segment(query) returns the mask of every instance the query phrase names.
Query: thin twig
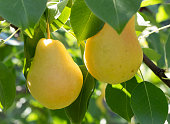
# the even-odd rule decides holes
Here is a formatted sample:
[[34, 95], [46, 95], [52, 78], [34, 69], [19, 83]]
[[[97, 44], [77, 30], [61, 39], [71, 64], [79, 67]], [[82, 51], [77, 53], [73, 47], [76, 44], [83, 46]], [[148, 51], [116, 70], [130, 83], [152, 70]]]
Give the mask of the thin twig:
[[162, 27], [150, 32], [151, 33], [148, 33], [145, 35], [140, 38], [144, 38], [150, 35], [151, 34], [159, 31], [170, 27], [170, 24], [167, 25]]
[[143, 55], [143, 61], [155, 74], [156, 75], [170, 88], [170, 79], [168, 79], [168, 78], [165, 74], [165, 70], [158, 67], [144, 54]]
[[10, 35], [7, 39], [3, 40], [0, 41], [0, 45], [4, 44], [4, 43], [12, 38], [20, 29], [18, 28], [15, 32]]

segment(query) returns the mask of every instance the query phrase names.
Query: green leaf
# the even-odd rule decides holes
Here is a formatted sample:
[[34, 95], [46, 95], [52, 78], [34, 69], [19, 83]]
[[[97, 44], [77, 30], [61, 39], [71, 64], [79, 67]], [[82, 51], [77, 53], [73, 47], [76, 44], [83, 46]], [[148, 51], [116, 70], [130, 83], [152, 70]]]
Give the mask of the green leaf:
[[35, 32], [33, 38], [27, 37], [29, 36], [24, 35], [24, 49], [26, 60], [24, 62], [24, 75], [26, 79], [27, 75], [27, 74], [29, 70], [28, 69], [30, 68], [31, 62], [34, 56], [36, 47], [37, 44], [40, 39], [45, 37], [44, 34], [40, 28], [40, 24], [39, 27], [38, 25], [34, 31]]
[[70, 16], [71, 10], [72, 9], [66, 6], [59, 17], [55, 20], [54, 19], [53, 23], [50, 24], [50, 29], [52, 32], [58, 30], [59, 29], [66, 23]]
[[11, 23], [21, 28], [25, 29], [29, 27], [34, 27], [34, 26], [38, 21], [45, 10], [46, 6], [47, 0], [0, 0], [0, 16], [7, 20]]
[[44, 32], [45, 35], [46, 31], [46, 27], [47, 29], [46, 23], [46, 19], [45, 14], [43, 14], [40, 19], [38, 23], [32, 28], [33, 27], [30, 27], [24, 30], [24, 34], [25, 33], [32, 39], [34, 35], [34, 31], [37, 31], [35, 30], [37, 27], [40, 28], [39, 31], [41, 28], [42, 32]]
[[77, 39], [79, 43], [84, 40], [85, 40], [90, 37], [96, 34], [103, 26], [103, 22], [96, 17], [90, 10], [85, 3], [84, 0], [76, 0], [72, 8], [71, 13], [70, 20], [72, 28]]
[[68, 0], [64, 0], [61, 2], [48, 2], [47, 6], [48, 10], [48, 19], [49, 23], [51, 23], [61, 15], [61, 14], [68, 2]]
[[100, 104], [99, 101], [99, 99], [102, 105], [104, 99], [99, 98], [100, 96], [96, 99], [95, 97], [92, 97], [89, 103], [88, 111], [85, 116], [87, 120], [87, 122], [82, 124], [94, 124], [91, 122], [95, 122], [95, 124], [100, 124], [101, 116], [102, 114], [103, 116], [104, 111], [101, 110], [101, 106], [98, 104]]
[[88, 72], [85, 66], [80, 66], [80, 68], [83, 74], [83, 86], [80, 94], [78, 98], [69, 106], [65, 108], [66, 113], [69, 118], [70, 119], [72, 123], [81, 123], [81, 122], [83, 119], [88, 108], [89, 101], [94, 90], [95, 86], [95, 81], [93, 77]]
[[69, 0], [67, 4], [68, 7], [71, 8], [73, 3], [73, 0]]
[[34, 32], [34, 28], [28, 28], [23, 31], [31, 38], [33, 38]]
[[14, 101], [16, 92], [15, 81], [16, 80], [14, 75], [13, 74], [4, 64], [0, 62], [0, 101], [2, 105], [4, 110], [6, 111], [12, 104]]
[[85, 0], [85, 1], [88, 6], [93, 12], [93, 13], [103, 21], [108, 23], [110, 25], [120, 34], [124, 28], [127, 23], [138, 10], [140, 7], [140, 3], [141, 5], [142, 0], [99, 0]]
[[146, 55], [152, 60], [156, 62], [161, 58], [161, 55], [157, 53], [157, 52], [150, 48], [143, 48], [143, 51], [145, 55]]
[[152, 84], [148, 82], [143, 82], [139, 84], [134, 90], [131, 97], [131, 106], [134, 113], [140, 123], [141, 124], [164, 124], [165, 121], [167, 117], [168, 111], [168, 105], [167, 100], [164, 93], [158, 88]]
[[166, 58], [169, 68], [170, 66], [170, 48], [169, 50], [170, 44], [170, 32], [166, 43], [165, 50], [166, 54]]
[[133, 78], [123, 83], [120, 84], [131, 94], [135, 88], [136, 88], [139, 83], [138, 84], [137, 80], [135, 76]]
[[162, 5], [160, 5], [158, 9], [158, 11], [156, 15], [156, 20], [158, 23], [168, 20], [168, 17], [169, 19], [167, 12], [166, 14], [165, 7]]
[[144, 0], [143, 2], [142, 0], [141, 7], [144, 7], [152, 5], [159, 4], [165, 2], [162, 0]]
[[166, 12], [170, 18], [170, 3], [167, 3], [162, 5], [164, 6]]
[[133, 114], [130, 104], [130, 100], [131, 94], [136, 87], [137, 87], [139, 83], [137, 81], [135, 75], [133, 78], [123, 83], [115, 85], [108, 85], [105, 92], [106, 92], [105, 98], [106, 96], [106, 101], [109, 106], [112, 110], [112, 111], [116, 113], [128, 121], [130, 121], [132, 116], [133, 116]]
[[167, 118], [168, 124], [170, 123], [170, 115], [169, 113]]
[[3, 105], [2, 107], [1, 102], [0, 103], [0, 109], [3, 109]]
[[[163, 47], [164, 47], [160, 40], [160, 34], [156, 33], [152, 33], [154, 34], [148, 35], [150, 36], [146, 38], [146, 39], [148, 43], [149, 48], [150, 48], [157, 52], [158, 54], [163, 55], [164, 55], [164, 51]], [[164, 56], [161, 56], [160, 60], [158, 61], [158, 65], [159, 67], [163, 67], [165, 64], [164, 60]]]
[[52, 116], [53, 120], [52, 118], [53, 122], [57, 122], [55, 123], [51, 123], [54, 124], [69, 124], [69, 119], [68, 119], [64, 109], [59, 109], [55, 110], [50, 110], [50, 119]]
[[122, 87], [123, 86], [119, 84], [115, 86], [113, 84], [113, 86], [109, 84], [108, 84], [106, 88], [105, 93], [106, 102], [113, 112], [117, 113], [119, 115], [128, 121], [130, 121], [133, 116], [133, 114], [130, 104], [130, 95], [127, 90]]
[[12, 54], [12, 46], [8, 45], [3, 45], [5, 46], [0, 47], [0, 53], [4, 53], [2, 54], [0, 54], [0, 61], [3, 61], [11, 52]]

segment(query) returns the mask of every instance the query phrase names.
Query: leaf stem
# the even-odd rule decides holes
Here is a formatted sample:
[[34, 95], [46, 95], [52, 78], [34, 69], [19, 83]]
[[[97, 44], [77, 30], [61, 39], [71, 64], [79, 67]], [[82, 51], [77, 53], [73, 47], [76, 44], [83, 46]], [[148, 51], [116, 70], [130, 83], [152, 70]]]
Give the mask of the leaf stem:
[[143, 61], [155, 74], [156, 75], [170, 88], [170, 79], [168, 79], [168, 78], [165, 74], [165, 70], [158, 67], [144, 54], [143, 55]]

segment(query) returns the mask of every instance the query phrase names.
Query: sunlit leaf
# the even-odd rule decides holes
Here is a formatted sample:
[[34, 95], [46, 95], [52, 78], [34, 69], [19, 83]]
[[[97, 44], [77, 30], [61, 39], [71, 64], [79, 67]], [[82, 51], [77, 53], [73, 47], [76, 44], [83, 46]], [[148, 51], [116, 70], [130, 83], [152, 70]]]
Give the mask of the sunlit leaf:
[[144, 7], [152, 5], [159, 4], [165, 2], [162, 0], [144, 0], [143, 2], [142, 0], [141, 7]]
[[25, 39], [24, 42], [24, 48], [25, 56], [26, 58], [24, 64], [25, 62], [24, 67], [24, 74], [26, 78], [27, 76], [27, 74], [29, 70], [28, 70], [31, 65], [31, 62], [34, 56], [36, 47], [37, 44], [40, 39], [45, 37], [43, 32], [42, 31], [39, 27], [39, 26], [35, 29], [35, 33], [33, 37], [34, 38], [31, 38], [25, 35], [24, 38]]
[[160, 5], [158, 9], [158, 13], [156, 15], [156, 21], [159, 23], [167, 20], [168, 18], [168, 14], [167, 14], [163, 5]]
[[51, 23], [61, 15], [61, 14], [68, 2], [68, 0], [64, 0], [60, 2], [48, 2], [47, 6], [48, 10], [48, 19], [49, 23]]
[[90, 37], [94, 35], [102, 28], [103, 24], [103, 22], [96, 17], [90, 10], [85, 3], [84, 0], [76, 0], [74, 3], [73, 7], [72, 7], [70, 20], [71, 24], [72, 27], [75, 35], [79, 43], [84, 40], [85, 40]]
[[52, 124], [69, 124], [70, 121], [69, 120], [66, 114], [64, 109], [59, 109], [55, 110], [50, 110], [50, 115], [53, 119], [51, 120], [53, 120]]
[[37, 27], [41, 29], [38, 30], [43, 30], [41, 31], [45, 34], [46, 33], [46, 29], [47, 27], [45, 14], [43, 14], [40, 19], [38, 23], [33, 27], [35, 28], [30, 27], [24, 30], [25, 33], [32, 39], [37, 28]]
[[169, 17], [170, 17], [170, 3], [164, 3], [163, 5], [165, 9], [165, 10]]
[[61, 28], [67, 21], [70, 16], [71, 10], [72, 9], [66, 6], [59, 17], [55, 20], [54, 19], [53, 23], [50, 24], [50, 27], [52, 32], [57, 30]]

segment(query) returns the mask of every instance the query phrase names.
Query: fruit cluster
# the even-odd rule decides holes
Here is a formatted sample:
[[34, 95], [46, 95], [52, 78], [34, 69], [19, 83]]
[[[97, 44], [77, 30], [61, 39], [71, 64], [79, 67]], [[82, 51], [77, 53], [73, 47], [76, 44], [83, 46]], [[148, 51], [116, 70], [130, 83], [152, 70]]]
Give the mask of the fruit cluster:
[[[50, 109], [58, 109], [63, 108], [69, 105], [74, 102], [79, 95], [83, 84], [83, 76], [81, 71], [79, 67], [73, 60], [62, 43], [58, 40], [46, 39], [42, 38], [38, 43], [33, 61], [32, 62], [27, 78], [27, 85], [32, 96], [41, 103], [41, 104]], [[88, 70], [91, 75], [98, 80], [108, 83], [113, 84], [121, 83], [126, 81], [130, 79], [135, 75], [141, 64], [143, 59], [143, 54], [135, 32], [135, 19], [136, 18], [132, 17], [125, 27], [123, 31], [120, 35], [110, 26], [106, 23], [104, 26], [96, 35], [88, 39], [87, 40], [85, 48], [85, 63]]]

